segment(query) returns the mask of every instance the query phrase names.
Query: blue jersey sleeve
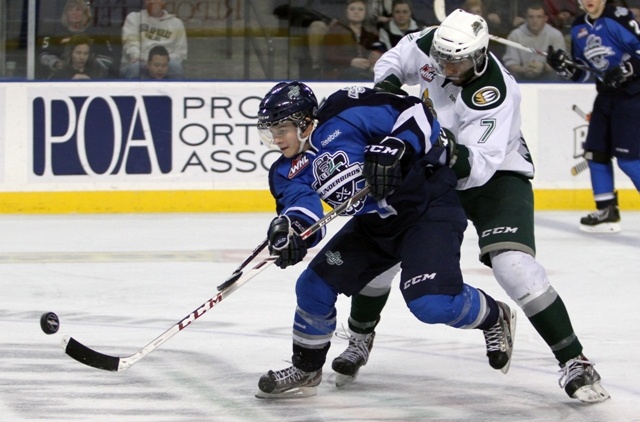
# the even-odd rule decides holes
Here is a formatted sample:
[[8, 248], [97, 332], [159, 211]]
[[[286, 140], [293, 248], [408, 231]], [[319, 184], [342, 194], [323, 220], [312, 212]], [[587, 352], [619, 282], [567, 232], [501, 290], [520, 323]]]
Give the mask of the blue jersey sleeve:
[[[296, 232], [300, 233], [318, 221], [323, 215], [322, 203], [318, 194], [312, 187], [308, 180], [310, 176], [304, 172], [310, 172], [310, 168], [303, 168], [300, 174], [290, 180], [287, 176], [292, 168], [291, 160], [287, 160], [282, 157], [270, 168], [269, 178], [270, 190], [276, 201], [276, 211], [278, 215], [288, 215]], [[306, 240], [309, 247], [314, 246], [324, 237], [327, 231], [323, 228]], [[299, 158], [307, 159], [306, 154]]]

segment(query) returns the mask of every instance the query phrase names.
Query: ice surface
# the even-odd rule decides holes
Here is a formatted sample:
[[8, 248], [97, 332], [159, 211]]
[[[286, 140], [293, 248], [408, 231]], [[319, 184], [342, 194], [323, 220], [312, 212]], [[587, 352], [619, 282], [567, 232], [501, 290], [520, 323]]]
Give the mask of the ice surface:
[[[216, 289], [265, 237], [271, 214], [172, 214], [132, 215], [0, 216], [0, 267], [3, 290], [0, 311], [0, 421], [260, 421], [640, 421], [640, 332], [638, 306], [640, 294], [640, 213], [623, 212], [623, 232], [617, 235], [587, 235], [576, 229], [581, 212], [540, 212], [536, 213], [538, 257], [567, 306], [586, 355], [594, 362], [612, 399], [598, 405], [586, 405], [568, 398], [558, 385], [557, 362], [521, 312], [511, 368], [507, 376], [488, 367], [482, 333], [422, 324], [411, 315], [395, 287], [380, 324], [371, 358], [354, 384], [337, 390], [329, 362], [346, 347], [346, 340], [334, 338], [317, 397], [274, 401], [254, 399], [258, 379], [265, 371], [289, 366], [291, 324], [295, 307], [294, 284], [303, 264], [284, 270], [269, 268], [152, 353], [124, 372], [114, 373], [86, 367], [65, 355], [59, 343], [66, 334], [101, 352], [121, 356], [133, 354], [215, 294]], [[466, 281], [513, 305], [477, 258], [476, 234], [467, 230], [461, 261]], [[45, 336], [38, 325], [41, 313], [54, 310], [62, 320], [59, 333]], [[343, 296], [338, 302], [339, 324], [346, 324], [349, 301]], [[340, 218], [328, 226], [331, 234], [341, 225]]]

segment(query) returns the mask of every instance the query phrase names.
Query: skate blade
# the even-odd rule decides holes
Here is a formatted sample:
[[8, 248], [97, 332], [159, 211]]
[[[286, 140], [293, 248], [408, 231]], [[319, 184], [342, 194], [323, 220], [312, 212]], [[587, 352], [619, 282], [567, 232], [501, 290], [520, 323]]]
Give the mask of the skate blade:
[[353, 376], [336, 373], [335, 385], [339, 388], [343, 387], [355, 381], [357, 377], [359, 371], [358, 370]]
[[500, 369], [503, 374], [507, 374], [509, 370], [511, 361], [512, 359], [513, 347], [515, 343], [515, 337], [517, 321], [517, 313], [515, 309], [511, 308], [510, 311], [510, 320], [511, 342], [511, 348], [509, 354], [509, 359], [507, 363], [504, 367]]
[[299, 398], [315, 396], [317, 393], [317, 387], [300, 387], [285, 391], [281, 393], [267, 393], [262, 391], [258, 391], [255, 395], [256, 398], [265, 399], [280, 399]]
[[621, 231], [621, 227], [620, 223], [602, 223], [595, 226], [580, 225], [580, 230], [584, 232], [590, 233], [594, 233], [609, 234], [618, 233]]
[[574, 393], [573, 398], [580, 400], [581, 402], [590, 403], [597, 403], [605, 401], [610, 398], [609, 393], [598, 383], [591, 385], [586, 385], [580, 388]]

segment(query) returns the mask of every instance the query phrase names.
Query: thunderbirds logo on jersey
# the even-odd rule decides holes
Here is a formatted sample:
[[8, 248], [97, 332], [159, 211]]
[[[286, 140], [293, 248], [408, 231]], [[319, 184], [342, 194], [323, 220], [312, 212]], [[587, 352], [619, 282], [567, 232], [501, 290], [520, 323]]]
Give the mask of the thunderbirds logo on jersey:
[[425, 64], [420, 70], [420, 74], [422, 78], [423, 79], [428, 82], [432, 82], [434, 79], [436, 75], [436, 68], [429, 64]]
[[36, 97], [33, 101], [33, 171], [37, 176], [50, 175], [156, 175], [169, 173], [172, 168], [172, 108], [171, 98], [167, 96], [124, 95], [120, 96], [89, 96], [72, 97]]
[[295, 158], [292, 162], [291, 167], [289, 171], [288, 178], [292, 179], [301, 172], [301, 170], [308, 166], [310, 162], [308, 156], [307, 158], [306, 154]]
[[602, 38], [591, 33], [588, 37], [583, 51], [584, 55], [595, 68], [601, 70], [606, 70], [609, 65], [609, 61], [607, 57], [616, 55], [611, 47], [602, 45]]
[[[313, 163], [314, 182], [312, 186], [323, 200], [333, 207], [337, 206], [354, 195], [361, 187], [357, 185], [363, 184], [361, 163], [356, 163], [350, 164], [346, 153], [342, 151], [333, 154], [325, 153], [316, 158]], [[363, 200], [358, 202], [344, 213], [350, 215], [354, 214], [364, 206]]]
[[472, 99], [472, 103], [476, 106], [481, 107], [485, 107], [495, 103], [500, 99], [500, 92], [497, 88], [493, 87], [483, 87], [474, 93]]

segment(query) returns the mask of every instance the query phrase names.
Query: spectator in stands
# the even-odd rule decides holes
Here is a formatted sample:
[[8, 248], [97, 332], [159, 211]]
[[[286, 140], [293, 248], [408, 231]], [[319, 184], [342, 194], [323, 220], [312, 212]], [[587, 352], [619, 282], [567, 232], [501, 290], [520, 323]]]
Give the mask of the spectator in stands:
[[[324, 4], [322, 12], [311, 9], [309, 15], [316, 13], [320, 14], [329, 13], [320, 19], [313, 20], [309, 25], [307, 32], [308, 36], [309, 53], [312, 73], [311, 77], [321, 79], [324, 71], [324, 55], [325, 37], [329, 30], [331, 24], [337, 24], [341, 17], [334, 13], [337, 16], [331, 16], [331, 10]], [[366, 20], [364, 24], [374, 32], [384, 24], [391, 20], [392, 14], [392, 0], [366, 0], [367, 8]], [[343, 11], [347, 6], [348, 0], [335, 0], [331, 2], [331, 6], [343, 5]]]
[[72, 36], [81, 34], [85, 34], [94, 39], [103, 40], [92, 44], [93, 51], [96, 55], [96, 65], [101, 67], [104, 73], [116, 77], [116, 66], [112, 47], [107, 37], [102, 37], [98, 30], [90, 25], [92, 17], [89, 3], [84, 0], [67, 0], [64, 7], [60, 21], [52, 30], [50, 34], [40, 37], [38, 42], [40, 51], [38, 57], [40, 65], [37, 69], [37, 78], [50, 78], [53, 72], [63, 69], [64, 64], [62, 56]]
[[580, 10], [578, 5], [577, 0], [544, 0], [544, 7], [546, 12], [549, 17], [549, 24], [562, 32], [565, 39], [565, 43], [569, 46], [571, 38], [571, 27], [575, 18], [578, 14]]
[[166, 80], [171, 78], [168, 73], [170, 61], [170, 57], [168, 51], [164, 46], [159, 45], [152, 48], [149, 52], [148, 58], [144, 71], [143, 69], [142, 79], [151, 80]]
[[92, 51], [92, 41], [87, 35], [75, 35], [70, 38], [65, 47], [65, 51], [62, 56], [62, 66], [51, 75], [50, 79], [59, 80], [76, 80], [99, 79], [106, 77], [106, 71], [97, 64], [95, 57]]
[[[536, 3], [528, 6], [526, 13], [526, 23], [515, 29], [509, 34], [508, 39], [528, 47], [531, 47], [540, 51], [546, 51], [549, 46], [553, 46], [554, 50], [566, 50], [566, 44], [562, 32], [548, 24], [548, 17], [542, 4]], [[549, 80], [558, 79], [555, 71], [547, 64], [544, 56], [511, 47], [507, 47], [503, 60], [504, 65], [520, 81], [533, 80]]]
[[393, 16], [393, 0], [368, 0], [367, 9], [367, 15], [368, 23], [372, 26], [379, 30], [386, 24], [387, 24], [392, 20]]
[[172, 78], [184, 76], [183, 63], [187, 57], [187, 41], [185, 28], [183, 22], [174, 15], [168, 13], [165, 9], [165, 0], [145, 0], [145, 10], [131, 13], [127, 15], [122, 31], [123, 53], [121, 75], [125, 78], [139, 78], [144, 70], [149, 52], [154, 46], [160, 45], [165, 47], [169, 54], [170, 60], [168, 75]]
[[417, 32], [424, 28], [424, 25], [419, 25], [413, 17], [413, 12], [410, 0], [393, 0], [392, 7], [392, 19], [380, 27], [379, 34], [380, 42], [382, 42], [387, 50], [395, 46], [400, 39], [408, 33]]
[[524, 20], [516, 13], [512, 11], [511, 2], [507, 0], [466, 0], [463, 4], [461, 8], [470, 13], [482, 16], [486, 20], [491, 34], [506, 37], [512, 29], [520, 25]]
[[579, 11], [579, 6], [577, 0], [544, 0], [544, 7], [546, 12], [549, 17], [549, 24], [562, 31], [567, 25], [570, 29], [571, 24]]
[[370, 80], [373, 76], [373, 66], [380, 55], [379, 51], [380, 45], [377, 33], [365, 24], [367, 5], [365, 0], [348, 0], [345, 14], [346, 22], [335, 21], [330, 24], [328, 32], [325, 38], [325, 60], [327, 69], [324, 76], [328, 79], [343, 80]]

